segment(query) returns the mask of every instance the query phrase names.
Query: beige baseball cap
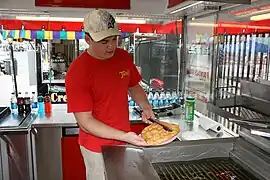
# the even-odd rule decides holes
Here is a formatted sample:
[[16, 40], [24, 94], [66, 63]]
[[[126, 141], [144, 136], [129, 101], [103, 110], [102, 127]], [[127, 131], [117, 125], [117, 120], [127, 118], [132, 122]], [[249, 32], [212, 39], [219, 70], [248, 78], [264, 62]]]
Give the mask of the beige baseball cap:
[[113, 36], [120, 36], [121, 34], [119, 30], [118, 31], [118, 27], [114, 18], [110, 13], [104, 10], [94, 10], [86, 15], [84, 19], [84, 31], [90, 35], [93, 40], [97, 42], [102, 40], [108, 37]]

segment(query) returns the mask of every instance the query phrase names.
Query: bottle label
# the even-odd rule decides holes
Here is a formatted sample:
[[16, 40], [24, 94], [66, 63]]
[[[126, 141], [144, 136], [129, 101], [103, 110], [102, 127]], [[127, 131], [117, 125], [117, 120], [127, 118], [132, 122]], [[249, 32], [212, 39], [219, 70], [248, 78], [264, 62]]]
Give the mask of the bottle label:
[[32, 105], [32, 107], [33, 109], [38, 108], [38, 103], [37, 102], [33, 102]]
[[15, 103], [11, 103], [11, 109], [17, 109], [17, 104]]
[[186, 120], [189, 121], [193, 121], [194, 119], [194, 110], [195, 106], [194, 108], [195, 103], [193, 102], [186, 101]]

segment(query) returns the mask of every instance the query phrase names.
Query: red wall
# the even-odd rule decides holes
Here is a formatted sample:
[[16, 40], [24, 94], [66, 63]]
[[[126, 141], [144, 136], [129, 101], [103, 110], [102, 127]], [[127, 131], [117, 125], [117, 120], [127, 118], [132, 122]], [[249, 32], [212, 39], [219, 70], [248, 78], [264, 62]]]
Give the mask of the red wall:
[[187, 0], [168, 0], [168, 4], [167, 8], [171, 8], [176, 6], [184, 2], [185, 1]]
[[59, 1], [53, 0], [35, 0], [35, 6], [55, 7], [62, 7], [81, 8], [94, 8], [113, 9], [130, 9], [130, 0], [57, 0]]

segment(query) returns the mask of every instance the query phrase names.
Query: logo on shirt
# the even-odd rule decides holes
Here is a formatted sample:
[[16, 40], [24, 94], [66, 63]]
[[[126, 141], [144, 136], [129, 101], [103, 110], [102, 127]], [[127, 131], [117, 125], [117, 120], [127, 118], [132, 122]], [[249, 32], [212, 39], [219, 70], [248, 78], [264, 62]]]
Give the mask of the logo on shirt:
[[127, 71], [122, 71], [120, 72], [119, 73], [119, 74], [121, 78], [122, 79], [127, 76], [129, 76], [129, 72]]

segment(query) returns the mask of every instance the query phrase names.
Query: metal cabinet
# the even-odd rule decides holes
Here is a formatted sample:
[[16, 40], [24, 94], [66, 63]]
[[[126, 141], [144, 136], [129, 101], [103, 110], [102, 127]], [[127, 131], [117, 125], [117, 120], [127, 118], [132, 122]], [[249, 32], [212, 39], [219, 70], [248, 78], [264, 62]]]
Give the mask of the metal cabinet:
[[36, 176], [35, 157], [35, 153], [33, 153], [35, 148], [35, 129], [31, 129], [26, 131], [20, 132], [5, 132], [5, 134], [0, 134], [0, 172], [0, 180], [37, 180]]

